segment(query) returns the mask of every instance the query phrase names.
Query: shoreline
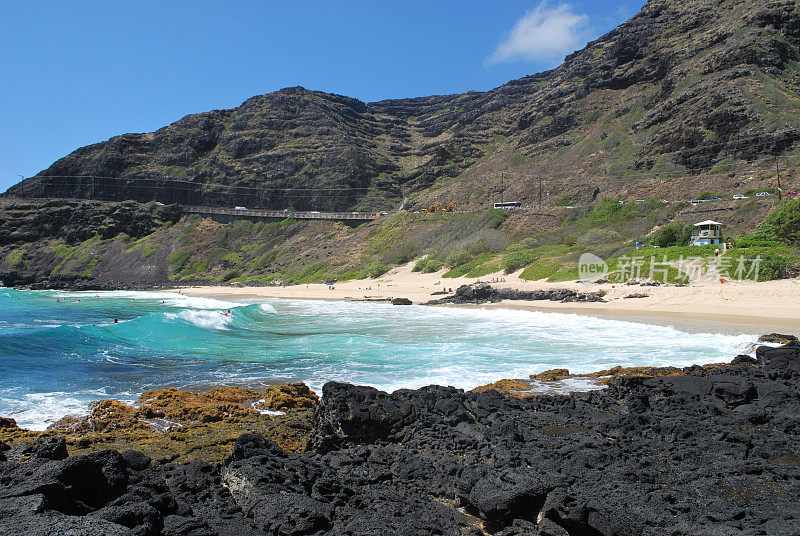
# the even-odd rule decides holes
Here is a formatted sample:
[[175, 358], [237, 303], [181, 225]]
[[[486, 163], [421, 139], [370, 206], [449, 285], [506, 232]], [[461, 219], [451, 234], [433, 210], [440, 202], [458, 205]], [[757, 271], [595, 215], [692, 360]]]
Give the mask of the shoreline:
[[[390, 271], [382, 277], [371, 280], [355, 280], [333, 284], [332, 289], [326, 284], [306, 284], [274, 287], [191, 286], [168, 290], [190, 296], [231, 299], [286, 299], [365, 302], [386, 300], [392, 298], [408, 298], [417, 306], [443, 296], [432, 293], [480, 282], [489, 283], [495, 288], [527, 291], [563, 288], [583, 292], [605, 292], [605, 302], [591, 303], [539, 301], [503, 301], [498, 303], [445, 305], [447, 306], [535, 311], [584, 315], [662, 325], [679, 325], [683, 328], [694, 329], [704, 326], [726, 329], [748, 326], [762, 332], [788, 330], [800, 331], [800, 280], [794, 279], [763, 282], [733, 281], [722, 284], [717, 281], [704, 281], [698, 284], [682, 287], [669, 285], [645, 286], [623, 284], [570, 282], [556, 283], [522, 280], [515, 274], [495, 274], [480, 278], [441, 278], [442, 273], [426, 274], [412, 272], [412, 263]], [[640, 298], [625, 298], [636, 293], [648, 295]]]

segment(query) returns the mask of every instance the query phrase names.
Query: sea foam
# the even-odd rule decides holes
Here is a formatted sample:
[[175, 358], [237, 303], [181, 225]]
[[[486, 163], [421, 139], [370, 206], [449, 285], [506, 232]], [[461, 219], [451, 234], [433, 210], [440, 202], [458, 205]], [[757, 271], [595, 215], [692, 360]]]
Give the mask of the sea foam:
[[[731, 360], [736, 354], [752, 352], [755, 334], [698, 332], [673, 327], [560, 313], [496, 309], [464, 309], [415, 306], [397, 307], [388, 304], [270, 299], [266, 300], [230, 301], [179, 295], [171, 292], [11, 292], [0, 296], [0, 325], [7, 329], [0, 341], [0, 414], [18, 418], [23, 425], [41, 428], [64, 415], [85, 412], [89, 401], [131, 393], [134, 400], [143, 390], [168, 386], [259, 385], [284, 381], [304, 381], [318, 393], [328, 380], [375, 386], [386, 391], [436, 384], [468, 389], [504, 378], [524, 378], [551, 368], [566, 368], [578, 374], [616, 366], [682, 366]], [[582, 384], [574, 389], [590, 388]]]

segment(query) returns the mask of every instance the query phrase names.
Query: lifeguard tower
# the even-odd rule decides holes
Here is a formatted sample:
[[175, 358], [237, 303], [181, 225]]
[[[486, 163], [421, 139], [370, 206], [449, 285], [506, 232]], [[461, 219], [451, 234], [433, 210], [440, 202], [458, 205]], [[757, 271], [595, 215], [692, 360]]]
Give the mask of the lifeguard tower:
[[723, 224], [712, 220], [707, 220], [705, 221], [694, 224], [695, 229], [691, 237], [690, 245], [697, 246], [702, 246], [715, 244], [717, 245], [721, 244], [722, 238], [721, 227], [722, 229]]

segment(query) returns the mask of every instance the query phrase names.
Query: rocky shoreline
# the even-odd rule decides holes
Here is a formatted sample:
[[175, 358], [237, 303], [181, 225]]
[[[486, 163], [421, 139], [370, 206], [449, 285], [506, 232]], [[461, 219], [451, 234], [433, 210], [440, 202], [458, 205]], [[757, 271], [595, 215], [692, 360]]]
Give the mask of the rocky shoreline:
[[465, 304], [475, 304], [498, 303], [504, 300], [531, 301], [542, 301], [546, 300], [564, 303], [577, 302], [604, 302], [603, 296], [606, 295], [603, 291], [584, 293], [569, 289], [547, 289], [527, 291], [505, 288], [497, 289], [488, 284], [482, 283], [468, 285], [462, 285], [451, 295], [443, 298], [429, 301], [424, 305]]
[[[161, 535], [341, 535], [345, 534], [538, 535], [699, 535], [740, 534], [797, 535], [800, 525], [800, 343], [793, 339], [782, 347], [759, 346], [756, 361], [737, 357], [732, 364], [690, 368], [667, 376], [647, 377], [611, 373], [607, 389], [567, 395], [508, 396], [493, 387], [470, 392], [435, 386], [389, 394], [367, 387], [328, 382], [320, 403], [301, 395], [308, 407], [287, 410], [286, 415], [307, 415], [303, 448], [281, 448], [266, 427], [258, 431], [244, 402], [253, 392], [221, 391], [213, 404], [206, 395], [196, 395], [192, 420], [225, 423], [245, 433], [217, 452], [224, 461], [156, 459], [135, 450], [97, 443], [101, 450], [75, 455], [80, 449], [67, 444], [70, 433], [51, 431], [29, 443], [21, 439], [12, 447], [0, 443], [0, 534]], [[186, 419], [172, 391], [151, 392], [122, 429], [134, 428], [137, 420], [152, 417]], [[71, 425], [77, 430], [105, 423], [94, 414]], [[227, 415], [215, 409], [225, 398], [229, 403]], [[566, 372], [553, 371], [541, 380], [562, 378]]]

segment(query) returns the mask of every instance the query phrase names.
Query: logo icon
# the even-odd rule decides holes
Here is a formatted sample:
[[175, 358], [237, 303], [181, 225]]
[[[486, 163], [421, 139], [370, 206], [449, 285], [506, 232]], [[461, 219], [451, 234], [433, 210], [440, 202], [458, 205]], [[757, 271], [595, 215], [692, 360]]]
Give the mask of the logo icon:
[[604, 278], [608, 274], [609, 270], [608, 264], [602, 259], [596, 255], [589, 253], [585, 253], [580, 256], [578, 267], [579, 280], [584, 281], [589, 281]]

